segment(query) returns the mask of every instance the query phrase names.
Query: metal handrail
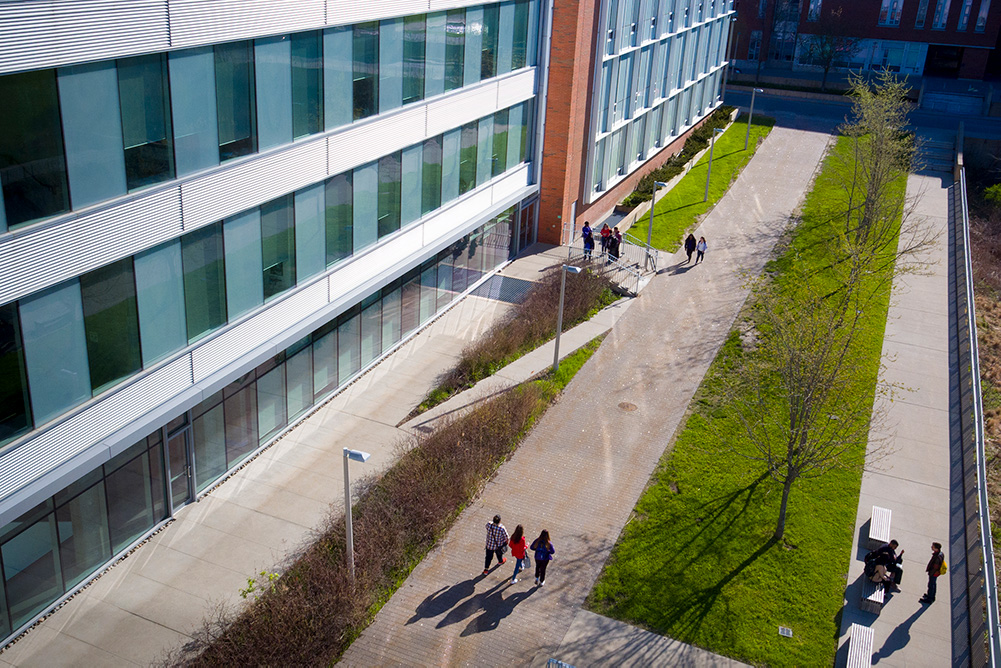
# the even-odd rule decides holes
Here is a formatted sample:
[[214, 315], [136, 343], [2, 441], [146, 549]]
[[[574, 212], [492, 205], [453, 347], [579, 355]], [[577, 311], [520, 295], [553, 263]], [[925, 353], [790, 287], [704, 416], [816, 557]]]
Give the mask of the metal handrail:
[[655, 248], [631, 234], [628, 231], [623, 234], [632, 244], [642, 247], [645, 249], [652, 264], [652, 270], [656, 273], [659, 260], [659, 250]]
[[969, 218], [965, 170], [960, 166], [959, 179], [964, 245], [964, 259], [967, 289], [966, 299], [972, 385], [977, 461], [977, 479], [980, 526], [980, 536], [984, 561], [986, 608], [988, 622], [987, 629], [990, 651], [989, 664], [996, 667], [1001, 659], [1001, 629], [999, 619], [996, 576], [987, 491], [984, 416], [981, 390], [972, 265]]
[[[590, 268], [600, 275], [605, 275], [615, 272], [625, 272], [629, 279], [635, 279], [635, 287], [633, 293], [638, 295], [643, 274], [621, 262], [608, 256], [592, 253], [590, 264]], [[568, 262], [576, 265], [587, 266], [580, 264], [584, 261], [584, 252], [582, 247], [579, 248], [572, 244], [568, 248]], [[621, 286], [625, 287], [625, 281], [616, 279], [615, 280]]]

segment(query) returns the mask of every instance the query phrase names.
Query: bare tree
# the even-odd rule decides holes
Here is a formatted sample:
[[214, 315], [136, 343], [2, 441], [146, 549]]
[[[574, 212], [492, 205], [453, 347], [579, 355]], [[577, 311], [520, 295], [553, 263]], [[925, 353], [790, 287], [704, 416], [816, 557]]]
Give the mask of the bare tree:
[[849, 60], [858, 50], [861, 43], [861, 38], [850, 35], [851, 29], [850, 21], [844, 17], [842, 6], [825, 11], [821, 11], [818, 21], [814, 24], [813, 33], [801, 36], [810, 62], [824, 69], [820, 90], [825, 90], [829, 72], [836, 62]]

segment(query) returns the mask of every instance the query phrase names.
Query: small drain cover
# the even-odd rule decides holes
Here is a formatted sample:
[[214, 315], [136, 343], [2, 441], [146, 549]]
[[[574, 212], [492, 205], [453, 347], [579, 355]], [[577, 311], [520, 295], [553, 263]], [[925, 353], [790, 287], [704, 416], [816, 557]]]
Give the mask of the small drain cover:
[[791, 628], [783, 626], [779, 626], [779, 632], [780, 636], [792, 638], [793, 637], [793, 633]]
[[622, 402], [618, 404], [619, 408], [625, 411], [630, 412], [637, 410], [637, 405], [627, 402]]

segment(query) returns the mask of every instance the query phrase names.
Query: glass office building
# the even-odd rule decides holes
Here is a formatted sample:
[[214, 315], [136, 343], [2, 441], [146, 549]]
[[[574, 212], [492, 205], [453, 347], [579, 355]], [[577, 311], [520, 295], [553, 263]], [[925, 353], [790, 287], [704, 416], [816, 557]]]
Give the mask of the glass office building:
[[289, 428], [534, 240], [540, 73], [542, 23], [547, 10], [540, 1], [359, 3], [336, 0], [275, 0], [272, 12], [253, 12], [253, 0], [169, 3], [165, 0], [77, 1], [34, 13], [32, 2], [0, 3], [0, 572], [0, 638], [11, 637]]

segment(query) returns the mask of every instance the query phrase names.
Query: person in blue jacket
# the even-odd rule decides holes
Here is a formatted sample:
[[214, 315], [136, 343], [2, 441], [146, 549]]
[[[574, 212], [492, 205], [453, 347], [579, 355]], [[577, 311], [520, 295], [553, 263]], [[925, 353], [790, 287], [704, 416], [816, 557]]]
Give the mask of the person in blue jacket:
[[594, 242], [592, 230], [587, 221], [585, 221], [582, 230], [582, 234], [584, 253], [584, 259], [590, 261], [594, 247]]
[[555, 550], [550, 540], [549, 534], [548, 530], [542, 530], [540, 536], [532, 542], [530, 549], [535, 550], [536, 570], [535, 585], [542, 586], [545, 584], [546, 572], [549, 562], [554, 559]]

